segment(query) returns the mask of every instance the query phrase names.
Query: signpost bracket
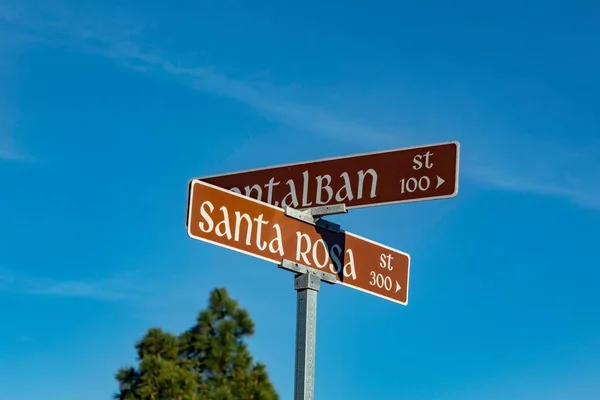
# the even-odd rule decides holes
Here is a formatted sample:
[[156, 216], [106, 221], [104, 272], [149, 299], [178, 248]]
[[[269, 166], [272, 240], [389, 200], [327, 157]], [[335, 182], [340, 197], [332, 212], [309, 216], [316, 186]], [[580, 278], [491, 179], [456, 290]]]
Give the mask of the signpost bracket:
[[295, 209], [288, 206], [285, 207], [285, 215], [290, 217], [336, 233], [340, 232], [341, 228], [340, 225], [320, 219], [325, 215], [343, 214], [348, 212], [345, 204], [336, 204], [332, 205], [314, 207], [301, 210]]
[[321, 271], [310, 268], [304, 265], [300, 264], [284, 259], [278, 266], [279, 268], [287, 270], [296, 273], [296, 276], [307, 275], [312, 275], [318, 278], [319, 280], [329, 284], [333, 284], [337, 283], [336, 275], [334, 274]]
[[347, 213], [348, 211], [344, 202], [339, 204], [335, 204], [322, 206], [318, 206], [304, 209], [301, 211], [304, 211], [316, 218], [319, 218], [326, 215], [343, 214]]

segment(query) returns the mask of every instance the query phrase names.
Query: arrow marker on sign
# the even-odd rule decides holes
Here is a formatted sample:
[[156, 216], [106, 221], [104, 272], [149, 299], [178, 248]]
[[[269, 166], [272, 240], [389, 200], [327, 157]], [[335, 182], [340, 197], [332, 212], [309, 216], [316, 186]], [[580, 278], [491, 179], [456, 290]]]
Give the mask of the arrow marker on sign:
[[437, 182], [436, 189], [440, 187], [445, 181], [444, 179], [443, 179], [439, 176], [437, 176]]
[[396, 282], [396, 288], [395, 292], [397, 292], [401, 290], [401, 286], [398, 282], [397, 280]]

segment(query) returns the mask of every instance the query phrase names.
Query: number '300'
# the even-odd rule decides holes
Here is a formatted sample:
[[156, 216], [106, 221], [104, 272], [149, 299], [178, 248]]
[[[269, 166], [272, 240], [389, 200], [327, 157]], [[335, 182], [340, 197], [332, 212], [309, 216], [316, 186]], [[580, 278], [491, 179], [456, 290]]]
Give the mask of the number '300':
[[376, 273], [372, 270], [370, 274], [371, 278], [370, 285], [379, 287], [380, 288], [385, 288], [385, 290], [391, 290], [392, 286], [392, 281], [390, 277], [382, 275], [381, 273]]

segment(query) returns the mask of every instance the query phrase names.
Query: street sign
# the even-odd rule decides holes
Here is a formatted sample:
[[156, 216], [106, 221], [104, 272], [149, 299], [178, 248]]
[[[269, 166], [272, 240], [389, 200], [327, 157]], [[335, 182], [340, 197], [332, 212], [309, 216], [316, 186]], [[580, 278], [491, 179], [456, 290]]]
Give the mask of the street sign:
[[410, 258], [407, 254], [342, 230], [338, 232], [325, 229], [288, 216], [283, 209], [196, 179], [191, 181], [190, 187], [187, 223], [188, 235], [192, 238], [207, 242], [278, 264], [285, 260], [301, 264], [318, 271], [335, 274], [339, 283], [403, 305], [407, 305], [409, 280]]
[[314, 161], [198, 178], [203, 181], [279, 207], [288, 206], [297, 209], [343, 203], [349, 209], [362, 207], [456, 197], [458, 190], [459, 164], [459, 141], [444, 143], [336, 158], [332, 158]]

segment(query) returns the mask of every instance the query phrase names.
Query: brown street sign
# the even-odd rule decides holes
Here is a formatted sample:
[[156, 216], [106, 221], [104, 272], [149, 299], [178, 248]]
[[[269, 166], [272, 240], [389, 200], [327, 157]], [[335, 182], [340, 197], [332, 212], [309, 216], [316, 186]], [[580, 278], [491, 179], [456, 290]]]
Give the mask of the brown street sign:
[[329, 231], [287, 216], [282, 209], [199, 180], [193, 180], [190, 185], [187, 229], [190, 237], [262, 259], [274, 263], [279, 263], [285, 259], [319, 271], [336, 274], [338, 283], [395, 302], [406, 305], [408, 298], [410, 259], [409, 255], [345, 231], [335, 232]]
[[456, 197], [458, 190], [459, 164], [459, 143], [455, 141], [444, 143], [336, 158], [237, 172], [223, 175], [202, 177], [198, 179], [212, 184], [279, 207], [289, 206], [298, 209], [302, 209], [319, 206], [344, 203], [348, 209], [371, 206]]

